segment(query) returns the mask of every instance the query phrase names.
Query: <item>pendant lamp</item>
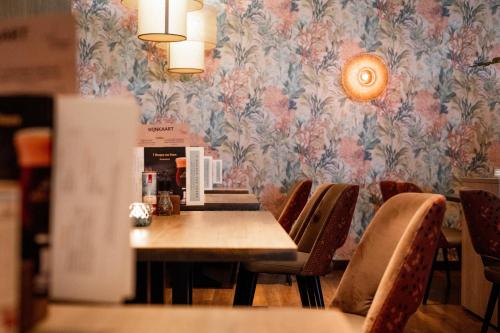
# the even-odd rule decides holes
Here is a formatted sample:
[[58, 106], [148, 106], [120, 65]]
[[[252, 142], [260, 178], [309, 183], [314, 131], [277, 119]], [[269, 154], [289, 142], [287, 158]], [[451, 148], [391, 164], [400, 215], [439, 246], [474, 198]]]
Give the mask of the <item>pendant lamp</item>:
[[[201, 10], [187, 13], [187, 40], [182, 42], [168, 45], [169, 63], [169, 67], [168, 71], [172, 73], [193, 74], [198, 74], [204, 72], [204, 54], [206, 49], [211, 49], [215, 48], [217, 41], [217, 32], [216, 11], [206, 6]], [[166, 44], [162, 43], [158, 46], [164, 48]]]
[[186, 0], [138, 0], [138, 29], [137, 34], [139, 39], [146, 41], [157, 42], [177, 42], [186, 40], [186, 24], [187, 4]]
[[[203, 0], [187, 0], [187, 10], [190, 11], [199, 10], [203, 8], [204, 4]], [[137, 9], [138, 7], [138, 0], [121, 0], [122, 5], [123, 5], [128, 8], [133, 9]]]

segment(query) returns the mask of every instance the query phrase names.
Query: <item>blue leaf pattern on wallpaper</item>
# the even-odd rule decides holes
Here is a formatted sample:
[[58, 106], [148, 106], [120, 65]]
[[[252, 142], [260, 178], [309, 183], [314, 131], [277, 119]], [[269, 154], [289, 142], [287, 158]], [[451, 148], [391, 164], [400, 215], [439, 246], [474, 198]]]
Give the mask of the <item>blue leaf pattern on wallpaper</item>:
[[[348, 257], [381, 201], [377, 181], [388, 178], [413, 181], [426, 190], [449, 194], [457, 191], [457, 176], [490, 174], [500, 151], [499, 66], [470, 68], [473, 63], [500, 56], [499, 33], [500, 20], [497, 1], [431, 0], [398, 1], [394, 0], [206, 0], [219, 10], [217, 48], [206, 55], [206, 72], [196, 76], [168, 74], [165, 52], [135, 38], [137, 14], [123, 7], [118, 0], [73, 0], [73, 8], [79, 24], [79, 70], [82, 95], [116, 95], [133, 94], [142, 107], [141, 123], [184, 122], [191, 124], [193, 144], [204, 144], [211, 153], [225, 161], [224, 181], [227, 186], [248, 187], [258, 194], [265, 208], [274, 211], [283, 203], [284, 194], [298, 177], [311, 177], [316, 185], [328, 181], [358, 183], [361, 189], [350, 237], [340, 255]], [[341, 69], [346, 60], [359, 52], [374, 52], [384, 59], [391, 71], [388, 88], [382, 96], [369, 103], [355, 103], [345, 97], [339, 80]], [[450, 210], [449, 224], [457, 223], [457, 208]]]

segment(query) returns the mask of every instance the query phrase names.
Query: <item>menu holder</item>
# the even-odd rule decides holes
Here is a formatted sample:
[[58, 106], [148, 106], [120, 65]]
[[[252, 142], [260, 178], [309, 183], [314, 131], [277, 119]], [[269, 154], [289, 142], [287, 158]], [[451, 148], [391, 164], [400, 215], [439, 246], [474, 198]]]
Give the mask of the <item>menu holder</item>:
[[142, 174], [144, 170], [144, 147], [136, 147], [134, 150], [134, 159], [133, 170], [131, 178], [133, 183], [134, 193], [134, 202], [141, 202], [143, 198], [142, 187]]
[[128, 217], [128, 208], [133, 199], [133, 184], [128, 180], [132, 172], [138, 113], [138, 107], [133, 99], [125, 98], [86, 99], [72, 96], [65, 96], [57, 99], [56, 125], [57, 139], [55, 147], [55, 156], [52, 199], [52, 262], [53, 266], [50, 287], [52, 299], [60, 300], [102, 302], [120, 302], [132, 296], [134, 283], [133, 278], [133, 251], [129, 242], [131, 226]]
[[223, 182], [223, 167], [222, 160], [213, 160], [213, 184], [222, 184]]
[[204, 189], [207, 190], [212, 190], [213, 188], [213, 173], [212, 168], [213, 164], [213, 160], [212, 156], [204, 156]]
[[186, 205], [204, 205], [204, 167], [203, 163], [204, 157], [204, 147], [186, 147], [187, 170], [186, 177], [186, 186], [187, 190], [186, 195]]

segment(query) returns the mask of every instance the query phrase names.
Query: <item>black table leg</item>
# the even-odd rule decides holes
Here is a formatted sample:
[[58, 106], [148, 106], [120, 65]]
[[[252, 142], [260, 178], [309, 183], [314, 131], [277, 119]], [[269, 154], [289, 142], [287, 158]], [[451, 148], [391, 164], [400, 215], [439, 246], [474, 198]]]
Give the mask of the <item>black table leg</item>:
[[136, 262], [136, 280], [135, 297], [126, 301], [126, 303], [148, 303], [148, 297], [149, 293], [148, 286], [148, 262]]
[[235, 291], [233, 302], [233, 306], [252, 306], [258, 277], [258, 273], [253, 272], [246, 270], [242, 264], [240, 264]]
[[164, 263], [162, 262], [154, 261], [150, 263], [150, 303], [155, 304], [164, 304], [165, 281], [164, 268]]
[[193, 268], [191, 263], [173, 263], [168, 266], [170, 271], [171, 280], [172, 288], [172, 304], [192, 304], [193, 273]]

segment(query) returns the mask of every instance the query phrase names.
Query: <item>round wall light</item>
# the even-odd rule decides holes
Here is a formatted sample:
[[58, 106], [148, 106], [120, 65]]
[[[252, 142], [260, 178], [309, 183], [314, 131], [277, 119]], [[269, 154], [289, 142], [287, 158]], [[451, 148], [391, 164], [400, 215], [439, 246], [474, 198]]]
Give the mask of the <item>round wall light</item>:
[[388, 69], [382, 58], [374, 54], [368, 53], [363, 53], [355, 56], [348, 60], [342, 69], [342, 85], [347, 96], [352, 99], [358, 101], [368, 101], [376, 98], [384, 92], [388, 82]]

